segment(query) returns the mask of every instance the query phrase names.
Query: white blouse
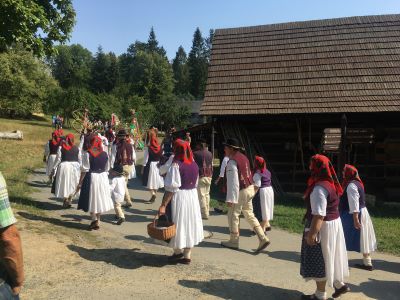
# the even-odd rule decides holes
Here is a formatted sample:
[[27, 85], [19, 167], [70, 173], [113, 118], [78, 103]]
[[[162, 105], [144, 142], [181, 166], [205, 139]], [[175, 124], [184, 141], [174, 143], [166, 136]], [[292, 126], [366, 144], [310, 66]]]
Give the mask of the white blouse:
[[347, 189], [346, 189], [349, 206], [349, 213], [352, 214], [356, 212], [359, 212], [359, 200], [360, 196], [358, 190], [358, 189], [355, 183], [351, 182], [347, 187]]
[[225, 171], [227, 164], [229, 160], [229, 157], [225, 156], [221, 164], [219, 177], [223, 177], [222, 178], [225, 176]]
[[114, 202], [123, 202], [125, 194], [125, 178], [122, 176], [118, 177], [114, 177], [114, 178], [110, 180], [110, 185], [111, 197]]
[[325, 217], [326, 216], [327, 200], [329, 194], [327, 190], [321, 186], [315, 186], [310, 196], [310, 201], [311, 205], [312, 215], [317, 215]]
[[255, 173], [253, 176], [253, 181], [255, 186], [259, 188], [261, 187], [261, 175], [259, 173]]
[[49, 140], [45, 145], [44, 150], [44, 156], [46, 156], [46, 158], [49, 156], [50, 152], [50, 147], [49, 142], [50, 144]]
[[172, 164], [173, 158], [174, 160], [174, 155], [172, 154], [167, 161], [167, 162], [159, 167], [159, 173], [161, 176], [165, 175], [168, 171], [169, 169]]
[[238, 170], [236, 161], [232, 160], [229, 160], [229, 161], [226, 168], [227, 182], [227, 193], [226, 202], [234, 203], [236, 204], [238, 203], [239, 195], [239, 190], [240, 186], [239, 181]]

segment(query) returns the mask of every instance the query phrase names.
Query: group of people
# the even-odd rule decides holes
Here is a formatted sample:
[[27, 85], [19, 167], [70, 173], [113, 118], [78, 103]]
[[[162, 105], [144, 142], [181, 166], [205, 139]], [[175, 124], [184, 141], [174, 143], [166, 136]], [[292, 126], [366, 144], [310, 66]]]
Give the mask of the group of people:
[[[313, 295], [303, 295], [303, 299], [327, 299], [325, 288], [326, 283], [335, 289], [334, 298], [349, 291], [344, 279], [349, 275], [347, 254], [346, 250], [362, 252], [364, 261], [359, 267], [372, 271], [371, 253], [376, 250], [376, 240], [373, 226], [366, 207], [364, 186], [355, 167], [346, 165], [343, 171], [343, 181], [340, 185], [333, 166], [326, 156], [317, 154], [311, 158], [310, 167], [311, 174], [304, 197], [307, 209], [304, 219], [305, 225], [301, 248], [301, 263], [300, 274], [307, 280], [316, 280], [317, 289]], [[132, 202], [127, 185], [129, 179], [135, 176], [135, 148], [129, 134], [123, 129], [116, 133], [112, 132], [106, 137], [94, 132], [83, 133], [78, 147], [74, 145], [74, 137], [70, 134], [63, 139], [59, 136], [60, 132], [54, 132], [46, 147], [47, 174], [51, 177], [55, 175], [53, 182], [55, 197], [64, 199], [64, 206], [70, 207], [72, 196], [79, 193], [78, 208], [91, 213], [92, 219], [89, 229], [95, 230], [100, 228], [100, 215], [114, 208], [116, 215], [116, 224], [120, 225], [125, 219], [122, 207], [128, 208], [132, 206]], [[173, 148], [165, 150], [159, 142], [157, 129], [151, 126], [146, 135], [142, 172], [142, 183], [150, 192], [148, 203], [155, 203], [158, 189], [164, 188], [165, 192], [158, 211], [158, 215], [166, 215], [176, 226], [176, 235], [168, 242], [174, 253], [168, 258], [171, 263], [189, 264], [191, 260], [191, 250], [203, 240], [203, 221], [210, 218], [210, 191], [213, 174], [213, 157], [204, 140], [198, 140], [192, 144], [191, 140], [169, 137]], [[240, 224], [239, 219], [242, 214], [259, 240], [254, 252], [258, 253], [271, 244], [267, 234], [271, 229], [270, 221], [273, 220], [274, 198], [271, 175], [264, 158], [260, 156], [254, 156], [253, 169], [244, 150], [237, 139], [231, 138], [224, 143], [224, 157], [216, 184], [223, 182], [228, 210], [227, 216], [230, 235], [229, 240], [220, 242], [222, 246], [233, 249], [239, 249]], [[115, 136], [114, 140], [108, 137]]]

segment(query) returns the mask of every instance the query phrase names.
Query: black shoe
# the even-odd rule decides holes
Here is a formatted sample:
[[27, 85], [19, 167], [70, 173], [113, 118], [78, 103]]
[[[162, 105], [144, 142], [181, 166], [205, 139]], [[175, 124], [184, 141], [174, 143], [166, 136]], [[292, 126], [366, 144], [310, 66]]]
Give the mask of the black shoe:
[[119, 218], [116, 223], [117, 225], [121, 225], [124, 221], [125, 223], [125, 218]]
[[369, 271], [373, 271], [373, 266], [371, 266], [373, 265], [369, 266], [362, 264], [355, 264], [354, 267], [365, 270]]
[[169, 263], [177, 263], [179, 259], [180, 260], [182, 257], [183, 259], [183, 253], [178, 253], [180, 254], [174, 254], [171, 256], [170, 256], [167, 258]]
[[152, 195], [152, 196], [148, 201], [149, 204], [154, 203], [156, 199], [156, 195]]
[[337, 298], [346, 293], [350, 291], [350, 289], [346, 284], [341, 287], [342, 288], [336, 289], [335, 287], [335, 291], [332, 295], [333, 298]]
[[121, 206], [124, 208], [128, 208], [132, 207], [132, 203], [126, 203]]
[[273, 230], [271, 228], [271, 226], [270, 226], [266, 228], [265, 231], [266, 232]]

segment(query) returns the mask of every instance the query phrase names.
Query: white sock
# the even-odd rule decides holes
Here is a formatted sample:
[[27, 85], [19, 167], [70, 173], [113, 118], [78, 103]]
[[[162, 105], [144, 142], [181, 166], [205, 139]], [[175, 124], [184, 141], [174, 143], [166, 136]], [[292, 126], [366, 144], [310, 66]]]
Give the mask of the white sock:
[[184, 258], [189, 259], [191, 259], [191, 249], [189, 248], [185, 248], [183, 252], [184, 256]]
[[327, 298], [327, 294], [326, 292], [322, 292], [317, 290], [315, 292], [315, 297], [316, 295], [317, 299], [324, 300]]
[[336, 289], [339, 289], [345, 285], [344, 283], [337, 280], [335, 280], [333, 284]]
[[372, 260], [370, 255], [367, 256], [369, 257], [363, 257], [363, 264], [366, 266], [372, 266]]

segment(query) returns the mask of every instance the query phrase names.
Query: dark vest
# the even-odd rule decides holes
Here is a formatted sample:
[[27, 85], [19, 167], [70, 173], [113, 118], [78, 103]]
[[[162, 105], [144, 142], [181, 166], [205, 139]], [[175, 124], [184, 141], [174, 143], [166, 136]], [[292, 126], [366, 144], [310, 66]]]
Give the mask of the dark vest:
[[53, 145], [52, 140], [49, 140], [49, 147], [50, 155], [56, 155], [58, 150], [59, 144], [58, 142], [56, 145]]
[[79, 160], [79, 151], [78, 147], [74, 146], [69, 150], [65, 150], [62, 146], [61, 151], [61, 160], [62, 162], [66, 161], [73, 162], [78, 162]]
[[253, 181], [251, 176], [250, 165], [248, 158], [243, 154], [241, 152], [237, 151], [233, 158], [230, 159], [236, 161], [238, 170], [239, 182], [240, 186], [240, 190], [244, 189], [253, 184]]
[[[339, 198], [337, 194], [335, 189], [325, 182], [318, 182], [315, 186], [320, 186], [324, 188], [328, 191], [327, 203], [326, 212], [326, 216], [324, 217], [324, 221], [331, 221], [336, 219], [339, 218]], [[310, 199], [308, 199], [307, 212], [306, 217], [307, 215], [308, 220], [311, 222], [312, 217]]]
[[124, 141], [117, 143], [117, 151], [115, 161], [115, 165], [133, 165], [133, 152], [132, 145], [125, 141]]
[[90, 147], [90, 145], [91, 139], [96, 135], [92, 133], [89, 134], [85, 134], [84, 136], [84, 140], [82, 149], [85, 151], [87, 151]]
[[[362, 186], [359, 181], [354, 180], [349, 183], [354, 183], [357, 187], [359, 195], [360, 195], [359, 200], [359, 207], [360, 209], [366, 207], [365, 196], [365, 192]], [[342, 196], [341, 196], [339, 208], [340, 212], [344, 212], [343, 211], [349, 212], [349, 205], [347, 193], [347, 187], [349, 186], [346, 186], [344, 190], [344, 192]]]
[[194, 161], [190, 164], [186, 164], [180, 161], [176, 161], [179, 166], [179, 170], [181, 179], [181, 185], [180, 190], [190, 190], [195, 188], [198, 176], [198, 174], [199, 170], [197, 165]]
[[270, 171], [266, 169], [264, 172], [258, 172], [261, 176], [261, 186], [260, 188], [270, 187], [271, 185], [271, 175]]
[[162, 151], [160, 151], [157, 153], [153, 151], [149, 146], [148, 148], [148, 156], [149, 154], [148, 160], [149, 164], [151, 162], [158, 161], [156, 162], [160, 161], [160, 159], [162, 155]]
[[102, 173], [106, 171], [107, 164], [108, 160], [108, 156], [106, 152], [103, 151], [103, 152], [98, 155], [99, 156], [95, 157], [89, 153], [90, 168], [89, 172], [92, 173]]
[[199, 170], [199, 177], [212, 177], [213, 172], [212, 161], [212, 153], [209, 151], [205, 149], [201, 150], [198, 150], [193, 153], [194, 159], [198, 166]]

